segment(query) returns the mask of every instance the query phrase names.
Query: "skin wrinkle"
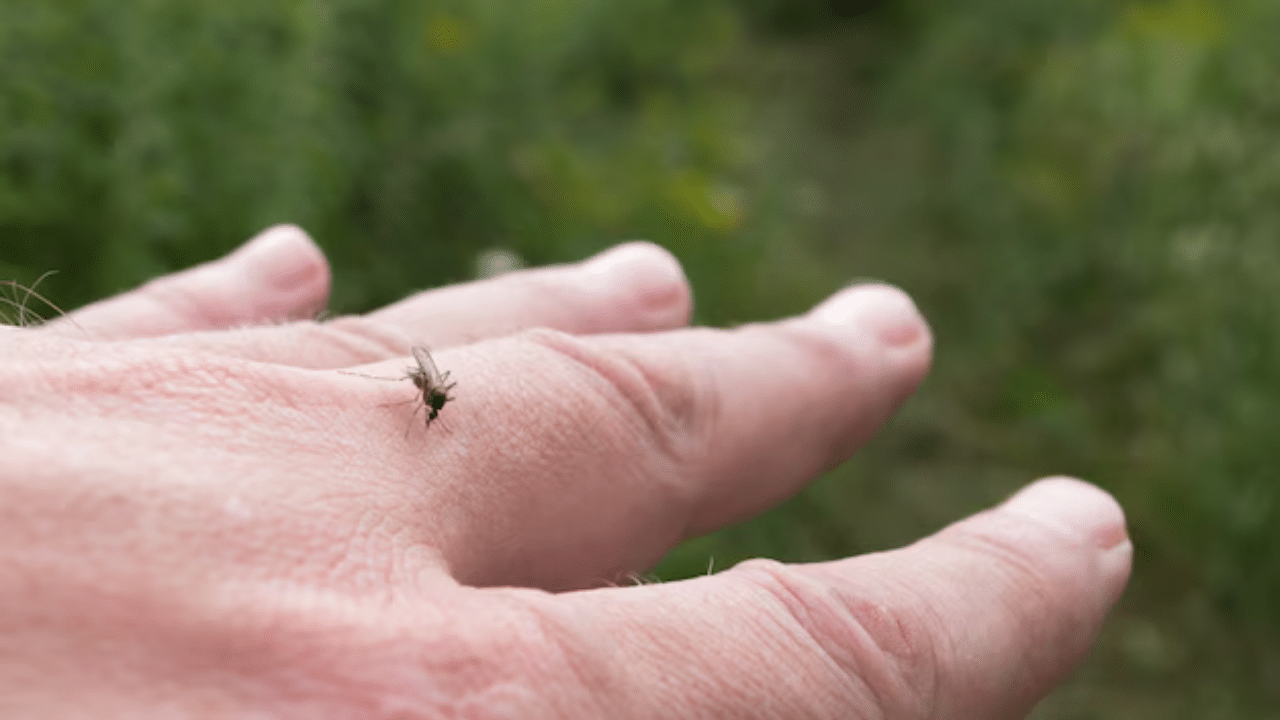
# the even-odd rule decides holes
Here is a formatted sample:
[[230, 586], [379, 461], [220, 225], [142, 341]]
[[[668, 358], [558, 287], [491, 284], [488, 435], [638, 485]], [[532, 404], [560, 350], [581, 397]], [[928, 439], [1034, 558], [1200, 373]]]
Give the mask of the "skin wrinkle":
[[844, 616], [837, 618], [837, 628], [852, 629], [856, 656], [859, 651], [874, 658], [874, 663], [859, 665], [870, 689], [876, 696], [877, 704], [893, 717], [927, 717], [932, 713], [926, 710], [936, 705], [936, 694], [926, 694], [931, 686], [936, 693], [937, 672], [931, 645], [925, 633], [917, 629], [916, 623], [906, 621], [906, 610], [895, 610], [886, 603], [862, 597], [850, 597], [835, 583], [823, 583], [825, 591], [833, 595], [835, 614]]
[[[868, 637], [891, 665], [890, 676], [899, 679], [899, 688], [890, 696], [896, 698], [909, 692], [910, 706], [905, 717], [952, 720], [951, 716], [939, 713], [941, 690], [943, 658], [952, 656], [952, 637], [946, 633], [947, 621], [937, 606], [919, 585], [899, 581], [892, 573], [877, 571], [887, 564], [901, 563], [896, 551], [869, 554], [852, 559], [801, 567], [800, 572], [812, 573], [848, 607], [848, 616], [865, 629]], [[868, 586], [853, 579], [879, 576], [879, 583]], [[859, 569], [852, 575], [843, 567], [854, 563]], [[847, 601], [845, 597], [855, 591], [860, 594]], [[857, 612], [859, 606], [868, 608], [868, 612]]]
[[[739, 673], [755, 681], [744, 699], [751, 706], [776, 693], [776, 685], [795, 687], [792, 698], [775, 702], [771, 698], [766, 706], [771, 711], [763, 717], [795, 717], [803, 710], [803, 717], [847, 717], [856, 708], [860, 719], [868, 717], [860, 712], [867, 708], [868, 689], [858, 679], [841, 671], [832, 657], [824, 653], [812, 631], [788, 604], [794, 601], [790, 588], [778, 586], [776, 578], [769, 577], [763, 583], [757, 580], [742, 584], [747, 591], [741, 597], [741, 608], [754, 618], [751, 644], [762, 659], [766, 658], [775, 669], [773, 673], [752, 675], [753, 666], [747, 662]], [[765, 595], [765, 604], [758, 603], [762, 591]], [[753, 561], [747, 561], [747, 572], [758, 572], [749, 569]], [[815, 716], [816, 708], [824, 712], [822, 716]]]
[[[883, 596], [892, 598], [899, 610], [892, 617], [902, 628], [899, 632], [915, 650], [912, 654], [914, 662], [908, 662], [906, 666], [917, 668], [917, 672], [910, 673], [910, 679], [914, 681], [921, 717], [933, 720], [952, 720], [942, 715], [941, 702], [946, 666], [941, 659], [957, 656], [953, 636], [946, 632], [948, 625], [942, 609], [925, 595], [920, 587], [899, 581], [891, 575], [884, 574], [889, 583], [885, 588]], [[879, 561], [889, 559], [888, 553], [876, 553], [872, 557]], [[918, 679], [922, 675], [926, 676], [924, 680]]]
[[[561, 333], [538, 329], [518, 334], [514, 340], [553, 353], [552, 365], [570, 370], [570, 382], [561, 382], [556, 404], [572, 401], [581, 409], [556, 414], [585, 419], [574, 425], [536, 425], [537, 433], [530, 437], [530, 445], [539, 449], [539, 464], [529, 466], [547, 473], [562, 473], [563, 455], [557, 448], [580, 447], [585, 440], [597, 446], [618, 446], [617, 457], [637, 457], [643, 464], [594, 468], [615, 483], [623, 483], [637, 491], [637, 517], [649, 513], [649, 507], [669, 507], [661, 526], [648, 529], [651, 537], [671, 537], [674, 544], [688, 521], [699, 485], [691, 481], [683, 460], [661, 449], [672, 445], [664, 441], [663, 421], [653, 419], [665, 411], [634, 360], [625, 353]], [[595, 584], [615, 582], [630, 572], [658, 561], [661, 551], [645, 550], [642, 556], [632, 553], [595, 580]], [[544, 401], [535, 400], [523, 406], [545, 406]], [[594, 428], [590, 434], [581, 434], [581, 428]], [[605, 409], [613, 411], [599, 419]], [[668, 529], [668, 520], [676, 520]]]
[[555, 596], [540, 591], [527, 589], [502, 589], [495, 592], [512, 594], [514, 600], [527, 605], [544, 638], [560, 650], [558, 656], [563, 658], [566, 671], [572, 680], [566, 687], [581, 688], [584, 692], [575, 704], [583, 717], [610, 717], [609, 708], [610, 698], [618, 702], [622, 685], [611, 670], [613, 663], [603, 661], [598, 657], [596, 644], [577, 630], [579, 624], [571, 617], [566, 618], [562, 604]]
[[321, 572], [320, 583], [325, 586], [340, 587], [359, 594], [382, 588], [384, 596], [390, 596], [390, 588], [395, 587], [394, 555], [386, 548], [376, 548], [380, 541], [386, 542], [387, 538], [382, 529], [390, 523], [384, 513], [377, 509], [371, 508], [358, 513], [355, 519], [347, 524], [348, 532], [336, 533], [330, 561], [320, 568]]
[[889, 702], [905, 683], [895, 681], [895, 672], [884, 661], [882, 646], [857, 615], [844, 607], [830, 608], [830, 599], [822, 598], [830, 591], [825, 583], [812, 580], [776, 561], [756, 559], [743, 563], [734, 570], [746, 573], [746, 578], [776, 601], [789, 618], [830, 666], [831, 674], [846, 681], [845, 706], [877, 711], [878, 715], [861, 717], [877, 720], [904, 717], [900, 703]]
[[[717, 430], [721, 425], [723, 388], [714, 372], [714, 364], [697, 352], [655, 357], [645, 352], [645, 346], [628, 342], [626, 337], [613, 336], [602, 338], [606, 348], [638, 375], [641, 384], [632, 387], [630, 383], [616, 383], [621, 391], [639, 408], [649, 427], [652, 435], [667, 455], [680, 466], [697, 467], [710, 451], [706, 447], [709, 441], [718, 436]], [[670, 333], [686, 345], [700, 349], [726, 337], [725, 331], [703, 328], [686, 328]]]
[[586, 385], [594, 389], [605, 387], [609, 391], [597, 393], [624, 424], [643, 431], [642, 435], [658, 440], [661, 446], [666, 424], [663, 419], [664, 409], [637, 364], [612, 352], [589, 346], [578, 338], [556, 331], [538, 329], [519, 333], [517, 339], [551, 351], [560, 358], [569, 362], [570, 367], [584, 371], [577, 374], [586, 380]]
[[354, 523], [338, 520], [354, 528], [335, 540], [331, 559], [317, 578], [307, 578], [311, 582], [318, 580], [326, 586], [339, 588], [366, 601], [389, 607], [426, 587], [438, 587], [441, 579], [448, 577], [447, 570], [438, 550], [431, 546], [422, 529], [401, 519], [393, 519], [383, 510], [370, 510], [362, 513]]
[[[717, 677], [707, 675], [702, 656], [712, 647], [705, 637], [708, 628], [698, 624], [695, 614], [675, 613], [662, 622], [649, 624], [646, 613], [654, 608], [642, 607], [635, 613], [623, 594], [616, 605], [608, 602], [616, 590], [605, 589], [571, 594], [558, 599], [549, 609], [566, 627], [574, 629], [581, 640], [574, 645], [584, 665], [597, 667], [599, 673], [607, 673], [607, 681], [614, 693], [596, 692], [588, 685], [588, 695], [597, 697], [602, 705], [613, 711], [579, 716], [622, 719], [664, 717], [645, 704], [647, 692], [655, 693], [665, 707], [680, 707], [680, 717], [692, 720], [709, 716], [704, 713], [706, 699], [726, 690]], [[651, 585], [636, 589], [647, 594]], [[681, 627], [688, 622], [696, 623], [693, 627]], [[596, 596], [606, 602], [591, 602]], [[608, 638], [606, 643], [598, 642], [600, 637]]]
[[[692, 492], [693, 484], [683, 481], [683, 476], [688, 470], [688, 458], [678, 448], [688, 444], [687, 423], [672, 415], [672, 406], [664, 402], [644, 368], [645, 363], [615, 350], [605, 349], [560, 332], [540, 329], [521, 333], [516, 338], [553, 352], [560, 358], [569, 361], [569, 367], [583, 371], [576, 374], [586, 379], [586, 385], [614, 411], [612, 416], [631, 428], [643, 428], [642, 432], [625, 433], [630, 437], [638, 437], [647, 448], [659, 452], [657, 459], [650, 455], [650, 462], [670, 470], [666, 472], [650, 472], [646, 479], [662, 487], [669, 501], [667, 506], [682, 509], [686, 518], [697, 499]], [[676, 407], [688, 407], [690, 403], [678, 403]]]
[[[749, 631], [734, 622], [719, 627], [726, 632], [726, 650], [739, 647], [746, 641], [747, 651], [733, 653], [742, 663], [726, 676], [738, 676], [755, 682], [734, 682], [734, 689], [739, 691], [738, 704], [749, 711], [741, 711], [732, 717], [744, 715], [755, 718], [848, 718], [855, 709], [863, 719], [861, 711], [870, 708], [869, 694], [858, 680], [845, 674], [817, 644], [814, 636], [788, 604], [794, 600], [789, 589], [777, 585], [777, 578], [762, 568], [771, 561], [746, 561], [725, 576], [738, 591], [731, 612], [749, 623]], [[747, 583], [739, 573], [752, 576]], [[716, 681], [724, 684], [723, 673]], [[713, 717], [724, 717], [718, 711]]]
[[[734, 346], [755, 348], [759, 356], [770, 359], [757, 373], [760, 390], [750, 384], [754, 375], [742, 363], [742, 353], [723, 349], [710, 365], [732, 367], [718, 378], [716, 393], [726, 409], [719, 415], [720, 427], [705, 440], [707, 461], [701, 475], [724, 483], [707, 489], [718, 504], [704, 508], [694, 519], [686, 536], [698, 535], [757, 514], [761, 508], [791, 496], [813, 475], [837, 464], [851, 452], [853, 443], [863, 441], [888, 413], [888, 407], [866, 389], [863, 373], [882, 373], [882, 368], [863, 358], [864, 350], [841, 349], [835, 341], [818, 333], [786, 324], [745, 326], [732, 331]], [[768, 478], [770, 490], [733, 494], [730, 487], [756, 486], [757, 478]], [[792, 446], [805, 449], [798, 453], [780, 453], [775, 448]], [[814, 378], [834, 378], [826, 385], [814, 382]], [[833, 401], [833, 396], [850, 397], [848, 402]]]

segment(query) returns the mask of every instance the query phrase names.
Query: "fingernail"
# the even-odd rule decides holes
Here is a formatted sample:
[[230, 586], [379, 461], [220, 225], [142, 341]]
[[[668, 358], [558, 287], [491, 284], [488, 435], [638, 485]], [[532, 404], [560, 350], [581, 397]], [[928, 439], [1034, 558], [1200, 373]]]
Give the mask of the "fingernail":
[[283, 225], [270, 228], [257, 236], [232, 256], [233, 261], [247, 275], [264, 285], [283, 291], [292, 290], [313, 280], [322, 270], [322, 264], [315, 262], [313, 246], [304, 232], [295, 226]]
[[581, 271], [594, 281], [601, 283], [611, 290], [625, 292], [637, 298], [642, 304], [651, 309], [663, 309], [673, 305], [687, 303], [688, 285], [679, 261], [663, 248], [648, 242], [633, 242], [618, 246], [599, 254], [582, 264]]
[[1123, 510], [1111, 495], [1093, 485], [1071, 478], [1060, 477], [1038, 481], [1017, 493], [1004, 504], [1005, 509], [1069, 532], [1103, 550], [1111, 550], [1129, 542]]
[[811, 311], [811, 317], [847, 332], [870, 333], [886, 346], [895, 347], [905, 347], [917, 343], [926, 333], [926, 324], [908, 295], [899, 289], [891, 286], [878, 284], [867, 284], [848, 288], [838, 293]]

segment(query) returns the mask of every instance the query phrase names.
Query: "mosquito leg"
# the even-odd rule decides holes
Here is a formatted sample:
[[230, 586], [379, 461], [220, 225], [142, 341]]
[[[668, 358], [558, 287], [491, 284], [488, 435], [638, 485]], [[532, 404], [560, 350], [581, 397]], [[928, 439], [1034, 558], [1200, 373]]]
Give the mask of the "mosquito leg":
[[404, 378], [392, 378], [373, 376], [348, 371], [339, 370], [335, 371], [340, 374], [381, 381], [400, 382]]

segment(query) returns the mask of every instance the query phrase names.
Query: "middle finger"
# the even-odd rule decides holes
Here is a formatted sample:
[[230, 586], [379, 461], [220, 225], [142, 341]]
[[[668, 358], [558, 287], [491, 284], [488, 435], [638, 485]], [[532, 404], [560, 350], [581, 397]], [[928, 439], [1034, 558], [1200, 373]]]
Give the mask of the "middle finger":
[[[504, 584], [566, 589], [619, 580], [628, 573], [647, 569], [678, 541], [748, 517], [791, 495], [819, 472], [847, 458], [913, 390], [929, 365], [930, 340], [927, 328], [903, 292], [878, 285], [847, 290], [800, 319], [727, 331], [686, 330], [646, 336], [622, 335], [577, 337], [547, 332], [530, 333], [442, 352], [438, 363], [457, 380], [456, 399], [430, 428], [406, 427], [409, 411], [387, 411], [378, 449], [404, 478], [382, 485], [387, 493], [374, 500], [409, 523], [428, 522], [430, 537], [459, 581], [480, 585]], [[384, 403], [413, 396], [413, 388], [389, 386], [376, 392]], [[370, 367], [369, 374], [396, 375], [400, 364]]]

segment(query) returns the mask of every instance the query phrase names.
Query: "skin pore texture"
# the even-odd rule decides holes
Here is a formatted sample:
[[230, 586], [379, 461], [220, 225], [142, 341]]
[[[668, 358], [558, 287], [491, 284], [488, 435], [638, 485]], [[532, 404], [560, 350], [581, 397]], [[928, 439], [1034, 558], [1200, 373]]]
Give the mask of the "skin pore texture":
[[[1105, 492], [1075, 479], [1036, 481], [1005, 503], [899, 550], [804, 566], [756, 560], [704, 578], [624, 588], [618, 581], [652, 566], [679, 541], [761, 513], [852, 454], [915, 389], [930, 364], [930, 331], [905, 293], [882, 284], [847, 288], [802, 317], [727, 330], [687, 329], [692, 296], [676, 259], [651, 243], [626, 243], [580, 264], [543, 268], [425, 292], [366, 315], [311, 322], [328, 298], [329, 269], [318, 247], [297, 227], [273, 227], [226, 258], [164, 278], [38, 327], [0, 330], [0, 718], [424, 719], [429, 718], [1021, 718], [1076, 665], [1127, 582], [1132, 554], [1121, 509]], [[431, 427], [412, 415], [415, 386], [360, 377], [404, 377], [413, 346], [425, 346], [456, 385]]]

